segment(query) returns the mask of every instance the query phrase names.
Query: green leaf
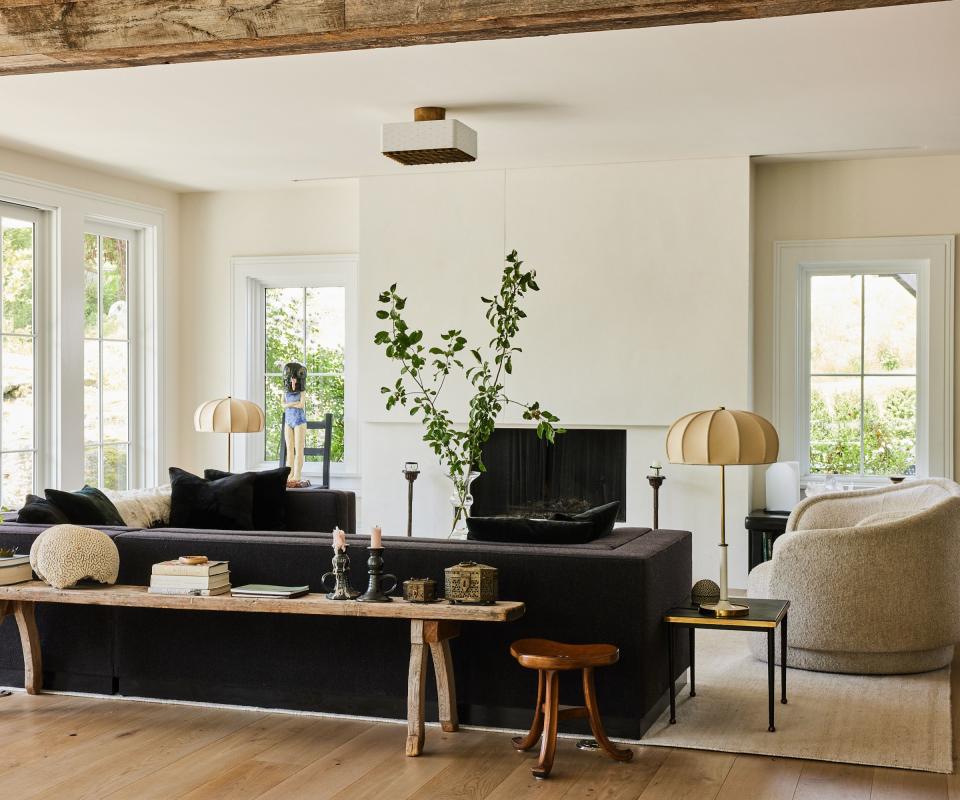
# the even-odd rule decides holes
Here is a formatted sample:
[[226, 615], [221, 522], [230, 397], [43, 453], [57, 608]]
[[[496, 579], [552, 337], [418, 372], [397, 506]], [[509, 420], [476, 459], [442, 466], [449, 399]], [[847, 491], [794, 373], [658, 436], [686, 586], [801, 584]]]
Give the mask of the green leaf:
[[376, 315], [377, 319], [385, 320], [389, 318], [389, 312], [385, 310], [381, 309], [382, 310], [377, 310]]

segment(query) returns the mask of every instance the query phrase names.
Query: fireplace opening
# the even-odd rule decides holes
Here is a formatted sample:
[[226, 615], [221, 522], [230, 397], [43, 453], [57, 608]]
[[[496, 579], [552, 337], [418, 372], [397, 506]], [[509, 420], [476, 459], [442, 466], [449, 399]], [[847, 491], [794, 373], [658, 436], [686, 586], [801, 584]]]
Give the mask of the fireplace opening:
[[486, 472], [471, 485], [474, 502], [471, 513], [476, 516], [496, 516], [547, 517], [556, 513], [576, 514], [593, 507], [619, 500], [618, 522], [626, 520], [626, 431], [617, 429], [575, 429], [558, 436], [553, 446], [537, 438], [535, 430], [526, 428], [497, 428], [482, 451]]

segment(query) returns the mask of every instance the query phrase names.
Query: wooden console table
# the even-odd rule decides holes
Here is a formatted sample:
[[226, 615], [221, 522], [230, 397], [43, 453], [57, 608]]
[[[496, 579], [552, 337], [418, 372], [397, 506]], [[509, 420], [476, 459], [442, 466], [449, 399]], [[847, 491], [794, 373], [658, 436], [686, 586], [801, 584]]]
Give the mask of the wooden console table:
[[146, 587], [121, 585], [59, 590], [37, 581], [0, 587], [0, 624], [7, 615], [14, 616], [19, 629], [24, 658], [24, 681], [26, 691], [31, 694], [40, 693], [42, 686], [41, 652], [34, 611], [36, 603], [51, 603], [178, 610], [289, 614], [400, 619], [411, 621], [411, 647], [408, 678], [408, 722], [406, 754], [414, 757], [422, 753], [424, 738], [424, 702], [427, 648], [431, 653], [437, 683], [440, 721], [444, 731], [452, 732], [458, 729], [455, 686], [449, 640], [459, 635], [459, 622], [506, 622], [520, 618], [526, 609], [522, 602], [501, 601], [489, 606], [450, 605], [446, 603], [416, 604], [397, 599], [390, 603], [359, 603], [355, 601], [330, 601], [322, 593], [287, 599], [234, 597], [230, 595], [208, 597], [149, 594]]

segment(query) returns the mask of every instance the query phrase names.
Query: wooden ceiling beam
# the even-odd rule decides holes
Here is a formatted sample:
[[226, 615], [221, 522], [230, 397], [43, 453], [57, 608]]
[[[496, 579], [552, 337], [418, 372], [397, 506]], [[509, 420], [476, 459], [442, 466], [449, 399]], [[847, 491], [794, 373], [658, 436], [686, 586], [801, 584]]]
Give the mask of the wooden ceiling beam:
[[399, 46], [748, 19], [929, 2], [938, 0], [643, 0], [637, 3], [612, 0], [327, 0], [23, 0], [0, 0], [0, 75], [131, 66], [192, 61], [286, 55]]

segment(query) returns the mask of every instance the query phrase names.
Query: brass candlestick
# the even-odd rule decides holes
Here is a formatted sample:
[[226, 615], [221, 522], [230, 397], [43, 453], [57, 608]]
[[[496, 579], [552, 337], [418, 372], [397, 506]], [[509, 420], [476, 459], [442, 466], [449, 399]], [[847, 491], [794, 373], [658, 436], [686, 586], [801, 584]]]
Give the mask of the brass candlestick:
[[332, 559], [333, 571], [322, 575], [321, 582], [322, 588], [329, 588], [326, 581], [330, 578], [334, 579], [334, 589], [326, 594], [327, 599], [334, 600], [351, 600], [359, 598], [360, 592], [352, 587], [349, 582], [350, 564], [350, 559], [346, 552], [342, 550], [336, 552]]
[[[369, 557], [367, 562], [369, 579], [367, 589], [363, 594], [356, 598], [358, 602], [382, 603], [392, 601], [388, 594], [394, 591], [398, 582], [396, 576], [382, 573], [383, 560], [382, 555], [384, 548], [368, 548]], [[392, 583], [385, 591], [381, 585], [383, 579], [391, 579]]]

